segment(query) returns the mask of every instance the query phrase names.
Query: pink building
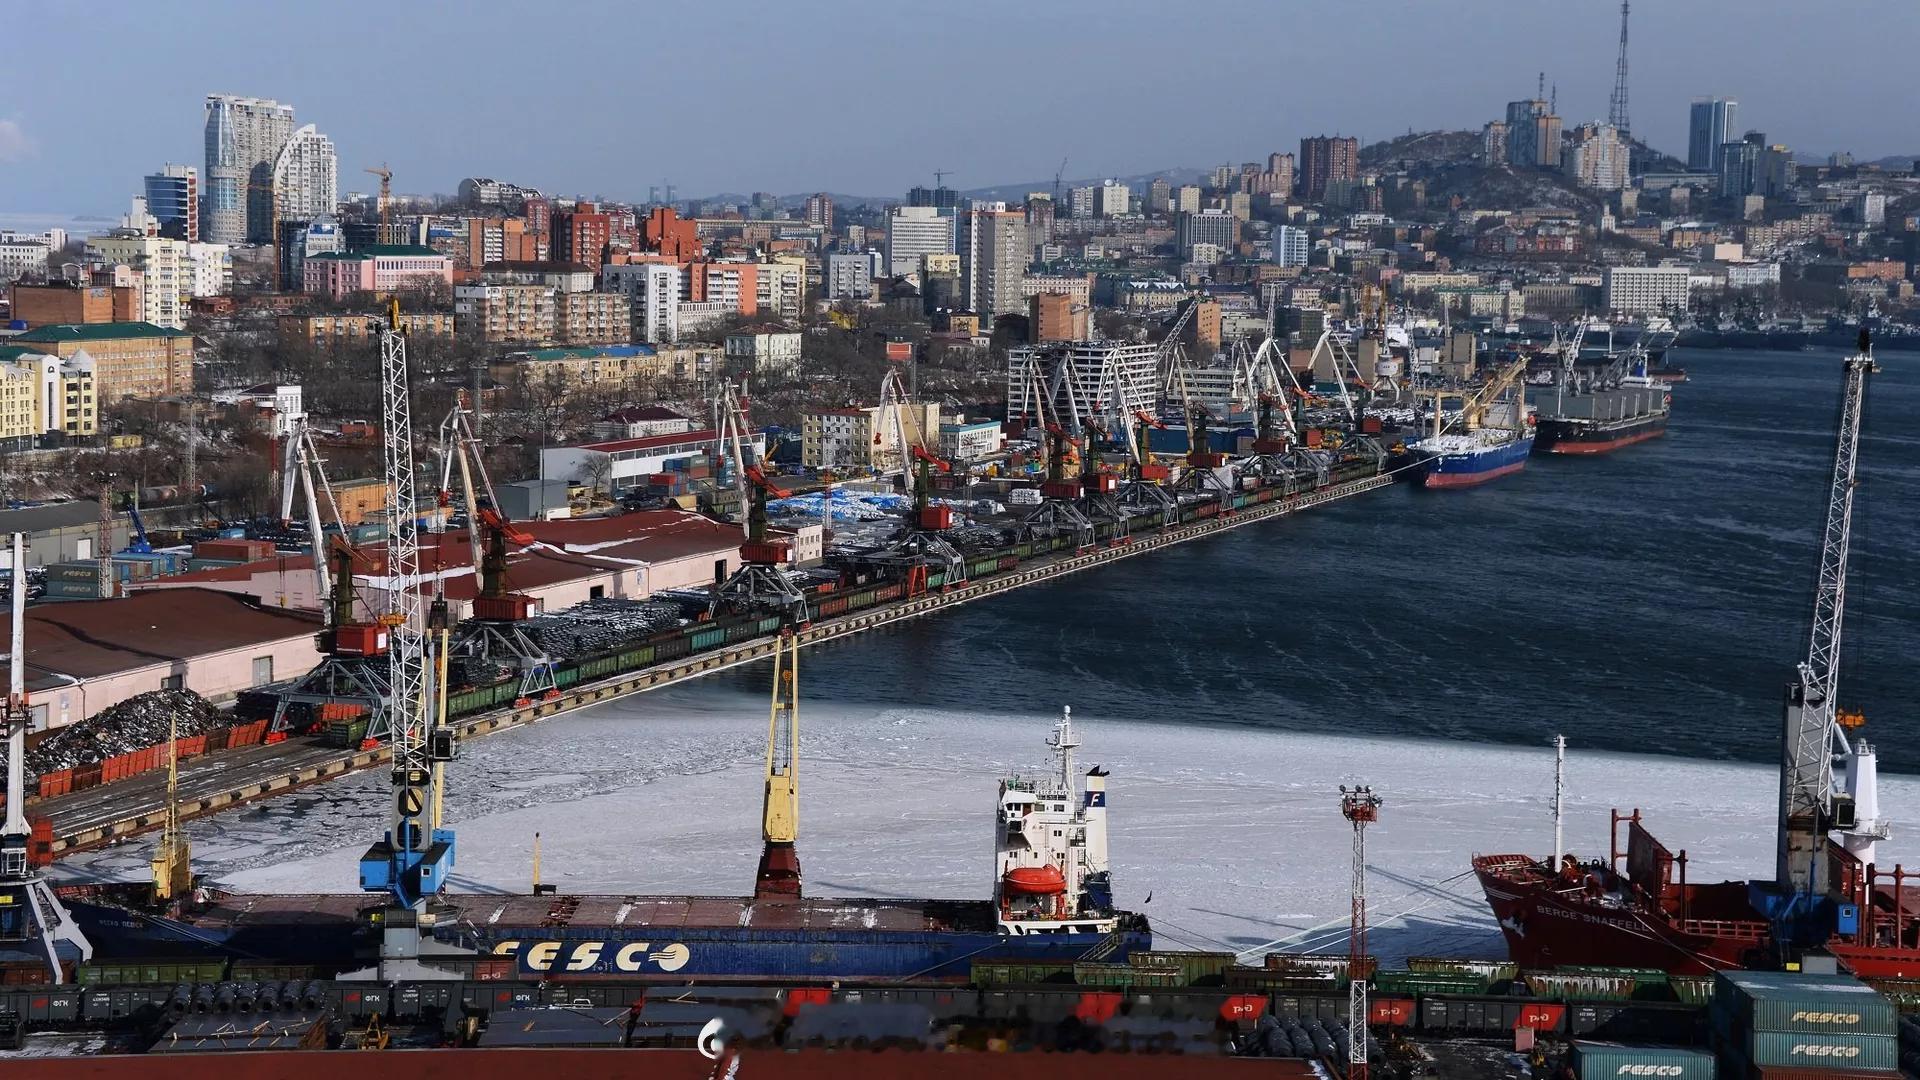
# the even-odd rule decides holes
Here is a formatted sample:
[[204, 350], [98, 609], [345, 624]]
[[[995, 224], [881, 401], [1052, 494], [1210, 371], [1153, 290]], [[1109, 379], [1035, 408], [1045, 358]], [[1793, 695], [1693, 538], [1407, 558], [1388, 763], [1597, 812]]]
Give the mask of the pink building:
[[302, 291], [309, 294], [324, 294], [337, 300], [356, 292], [383, 293], [420, 287], [435, 278], [451, 289], [453, 264], [451, 257], [424, 246], [408, 245], [376, 245], [357, 252], [316, 254], [303, 261]]

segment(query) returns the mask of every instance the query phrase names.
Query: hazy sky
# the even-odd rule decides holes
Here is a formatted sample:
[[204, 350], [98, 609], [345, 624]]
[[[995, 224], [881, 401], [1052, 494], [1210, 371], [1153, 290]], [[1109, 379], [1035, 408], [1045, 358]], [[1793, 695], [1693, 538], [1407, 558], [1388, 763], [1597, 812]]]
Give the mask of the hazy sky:
[[[145, 173], [168, 161], [202, 164], [202, 97], [212, 91], [278, 98], [336, 142], [343, 191], [370, 187], [364, 166], [390, 163], [398, 192], [451, 191], [462, 176], [489, 175], [561, 193], [644, 199], [649, 185], [671, 180], [682, 195], [729, 191], [896, 193], [944, 168], [958, 188], [1049, 178], [1065, 156], [1069, 178], [1254, 160], [1323, 131], [1375, 139], [1413, 129], [1476, 127], [1531, 91], [1544, 68], [1568, 123], [1604, 118], [1614, 70], [1619, 5], [1611, 0], [1159, 0], [1026, 0], [702, 2], [348, 0], [142, 3], [0, 0], [8, 72], [0, 98], [0, 214], [120, 213]], [[1920, 3], [1909, 0], [1641, 0], [1633, 14], [1631, 113], [1635, 133], [1684, 157], [1686, 104], [1693, 95], [1727, 94], [1740, 100], [1739, 123], [1806, 152], [1846, 148], [1866, 157], [1920, 152], [1920, 91], [1913, 78]]]

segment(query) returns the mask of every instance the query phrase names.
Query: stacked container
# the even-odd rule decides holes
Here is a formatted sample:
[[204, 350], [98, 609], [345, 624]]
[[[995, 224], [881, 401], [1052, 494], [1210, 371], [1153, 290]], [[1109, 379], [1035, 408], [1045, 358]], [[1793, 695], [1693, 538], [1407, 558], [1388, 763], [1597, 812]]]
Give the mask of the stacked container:
[[1743, 971], [1718, 974], [1709, 1010], [1715, 1048], [1719, 1050], [1731, 1076], [1756, 1080], [1799, 1080], [1805, 1076], [1841, 1080], [1898, 1077], [1898, 1014], [1891, 1001], [1850, 975]]
[[1605, 1042], [1575, 1041], [1567, 1061], [1577, 1080], [1612, 1080], [1617, 1077], [1659, 1077], [1674, 1080], [1717, 1080], [1716, 1059], [1712, 1054], [1702, 1050], [1673, 1047], [1644, 1047]]

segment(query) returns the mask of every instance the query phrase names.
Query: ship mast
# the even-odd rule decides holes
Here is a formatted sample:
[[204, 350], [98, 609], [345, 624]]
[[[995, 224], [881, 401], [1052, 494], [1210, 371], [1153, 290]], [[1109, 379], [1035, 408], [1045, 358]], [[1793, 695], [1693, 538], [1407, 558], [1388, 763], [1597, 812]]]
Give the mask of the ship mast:
[[1564, 855], [1563, 826], [1565, 758], [1566, 741], [1564, 735], [1555, 735], [1556, 754], [1553, 802], [1554, 834], [1553, 860], [1551, 866], [1551, 871], [1558, 874]]
[[1836, 741], [1850, 757], [1852, 752], [1840, 730], [1836, 701], [1856, 469], [1866, 376], [1879, 370], [1872, 357], [1870, 336], [1861, 332], [1858, 353], [1843, 360], [1842, 405], [1829, 488], [1808, 656], [1797, 668], [1797, 680], [1788, 686], [1784, 721], [1776, 880], [1783, 908], [1774, 914], [1786, 918], [1796, 906], [1796, 896], [1811, 904], [1828, 890], [1826, 848], [1828, 830], [1855, 828], [1852, 796], [1836, 797], [1833, 788], [1833, 761]]

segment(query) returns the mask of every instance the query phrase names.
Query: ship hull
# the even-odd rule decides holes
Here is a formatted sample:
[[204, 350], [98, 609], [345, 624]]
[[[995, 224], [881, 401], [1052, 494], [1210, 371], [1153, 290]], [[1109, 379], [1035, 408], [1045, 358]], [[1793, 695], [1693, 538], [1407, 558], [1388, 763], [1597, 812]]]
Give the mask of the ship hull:
[[[520, 976], [533, 978], [872, 979], [965, 980], [974, 961], [1071, 961], [1090, 957], [1122, 963], [1132, 951], [1153, 948], [1146, 919], [1122, 913], [1113, 919], [1114, 932], [1079, 931], [1021, 935], [998, 932], [991, 902], [808, 898], [764, 903], [747, 898], [664, 896], [550, 896], [443, 894], [436, 904], [438, 940], [466, 955], [510, 962]], [[201, 911], [175, 918], [156, 914], [92, 890], [64, 901], [101, 962], [231, 959], [349, 969], [371, 960], [376, 947], [365, 913], [378, 904], [366, 894], [222, 895]]]
[[1685, 932], [1670, 921], [1634, 907], [1614, 905], [1576, 893], [1555, 890], [1499, 872], [1498, 866], [1522, 859], [1516, 855], [1476, 858], [1475, 873], [1507, 944], [1510, 959], [1524, 968], [1547, 969], [1568, 966], [1626, 967], [1664, 970], [1672, 974], [1706, 974], [1745, 967], [1758, 960], [1753, 941]]
[[1534, 448], [1536, 454], [1589, 455], [1606, 453], [1665, 435], [1668, 417], [1661, 413], [1603, 426], [1559, 420], [1542, 419], [1539, 423]]
[[1475, 452], [1461, 453], [1419, 453], [1415, 468], [1419, 483], [1425, 488], [1442, 489], [1474, 487], [1523, 469], [1534, 443], [1534, 436], [1529, 434], [1510, 442]]

